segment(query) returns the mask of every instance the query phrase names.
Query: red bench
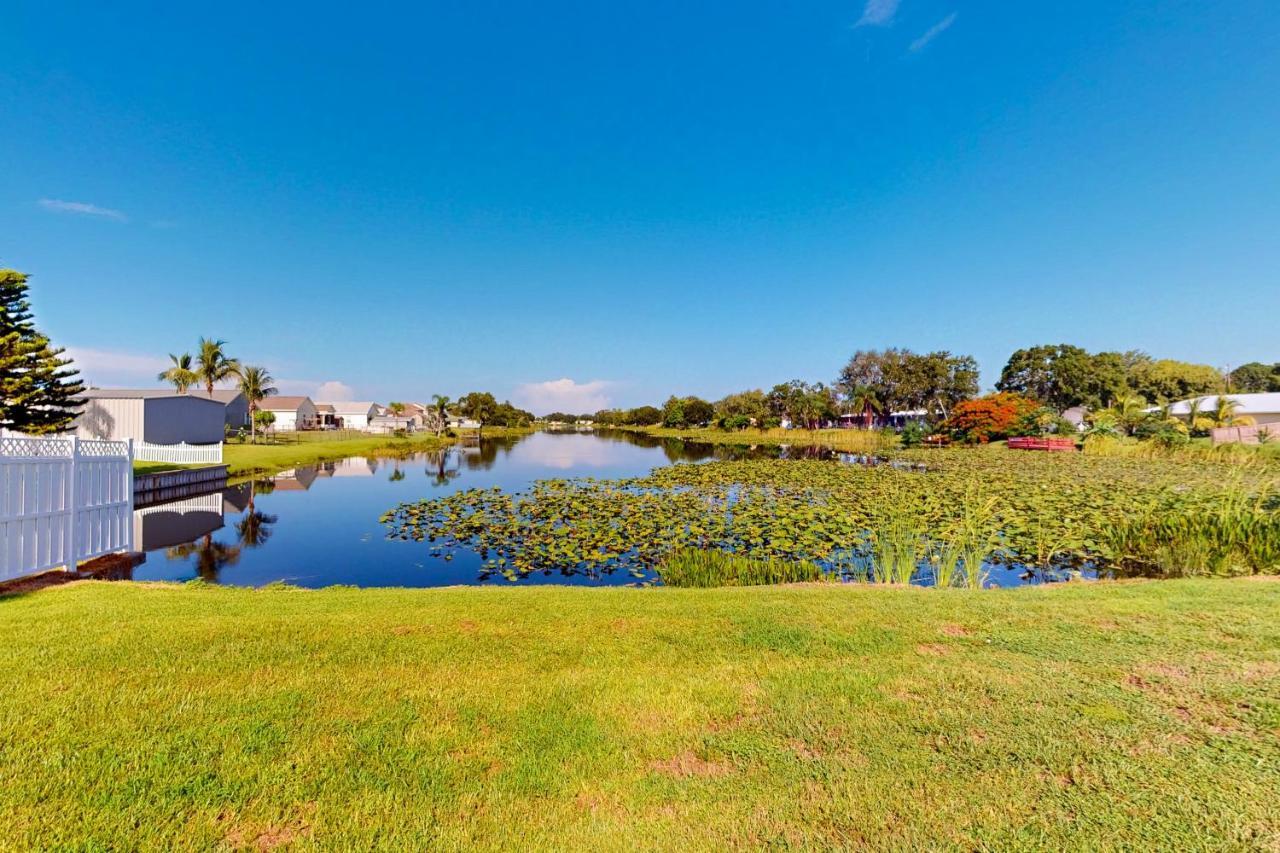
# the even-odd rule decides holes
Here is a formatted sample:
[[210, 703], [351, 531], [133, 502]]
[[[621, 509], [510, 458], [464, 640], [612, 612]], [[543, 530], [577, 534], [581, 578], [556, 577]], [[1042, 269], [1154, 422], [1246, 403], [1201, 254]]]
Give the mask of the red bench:
[[1076, 451], [1075, 439], [1060, 437], [1014, 437], [1007, 440], [1007, 447], [1011, 449], [1068, 452]]

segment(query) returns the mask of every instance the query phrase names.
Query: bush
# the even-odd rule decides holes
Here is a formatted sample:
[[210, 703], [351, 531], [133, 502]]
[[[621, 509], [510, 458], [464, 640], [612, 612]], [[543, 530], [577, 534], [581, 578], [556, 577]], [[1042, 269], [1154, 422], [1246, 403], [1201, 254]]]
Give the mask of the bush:
[[1075, 425], [1061, 416], [1057, 411], [1049, 407], [1042, 406], [1021, 416], [1014, 425], [1008, 434], [1012, 436], [1040, 436], [1057, 435], [1067, 437], [1075, 437], [1078, 431]]
[[924, 443], [929, 434], [928, 428], [922, 423], [918, 421], [911, 421], [904, 426], [900, 434], [901, 443], [904, 448], [912, 448], [917, 447]]
[[751, 419], [744, 415], [732, 415], [722, 419], [721, 424], [723, 429], [731, 431], [739, 431], [748, 428], [751, 424]]
[[1038, 409], [1037, 403], [1017, 393], [1001, 392], [957, 404], [940, 429], [956, 440], [967, 443], [982, 443], [1008, 437], [1022, 419]]

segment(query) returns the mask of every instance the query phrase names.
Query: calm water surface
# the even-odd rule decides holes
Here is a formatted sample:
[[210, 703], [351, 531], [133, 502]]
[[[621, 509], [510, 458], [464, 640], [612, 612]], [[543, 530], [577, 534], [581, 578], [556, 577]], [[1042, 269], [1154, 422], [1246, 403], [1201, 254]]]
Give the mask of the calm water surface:
[[[199, 577], [224, 584], [257, 586], [279, 581], [310, 588], [335, 585], [423, 587], [481, 583], [508, 584], [502, 577], [479, 581], [481, 559], [473, 553], [458, 553], [450, 560], [432, 557], [424, 543], [387, 540], [379, 517], [398, 504], [471, 488], [499, 487], [508, 491], [520, 491], [539, 479], [576, 477], [615, 478], [643, 476], [657, 466], [746, 457], [825, 458], [836, 464], [861, 460], [819, 448], [746, 448], [657, 439], [630, 433], [538, 433], [514, 439], [492, 439], [398, 460], [357, 457], [293, 470], [203, 496], [135, 511], [135, 546], [146, 552], [146, 561], [133, 569], [132, 579], [182, 581]], [[627, 571], [595, 578], [554, 573], [532, 575], [518, 582], [619, 586], [637, 582]], [[992, 568], [992, 580], [1000, 585], [1025, 582], [1011, 569]]]

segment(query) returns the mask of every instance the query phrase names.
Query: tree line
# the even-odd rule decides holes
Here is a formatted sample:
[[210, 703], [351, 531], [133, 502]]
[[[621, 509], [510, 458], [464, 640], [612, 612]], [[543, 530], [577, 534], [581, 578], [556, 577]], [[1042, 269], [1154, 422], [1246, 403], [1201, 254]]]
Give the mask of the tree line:
[[[769, 428], [785, 424], [813, 428], [847, 415], [856, 424], [871, 428], [893, 413], [910, 413], [912, 419], [938, 426], [952, 418], [958, 405], [979, 399], [979, 369], [975, 357], [943, 351], [918, 353], [902, 348], [856, 351], [830, 385], [793, 380], [768, 389], [748, 389], [711, 402], [694, 396], [671, 396], [661, 407], [649, 405], [628, 409], [610, 409], [579, 415], [555, 413], [546, 419], [567, 422], [586, 420], [602, 425], [688, 427], [718, 426], [729, 430], [754, 426]], [[1048, 344], [1019, 349], [1005, 362], [994, 394], [1014, 395], [1032, 405], [1017, 404], [1018, 415], [1044, 424], [1076, 406], [1094, 411], [1122, 405], [1152, 407], [1180, 400], [1227, 392], [1280, 390], [1280, 364], [1248, 363], [1226, 374], [1211, 366], [1168, 359], [1156, 359], [1140, 351], [1093, 353], [1071, 344]], [[1008, 397], [994, 400], [995, 410], [1011, 403]]]

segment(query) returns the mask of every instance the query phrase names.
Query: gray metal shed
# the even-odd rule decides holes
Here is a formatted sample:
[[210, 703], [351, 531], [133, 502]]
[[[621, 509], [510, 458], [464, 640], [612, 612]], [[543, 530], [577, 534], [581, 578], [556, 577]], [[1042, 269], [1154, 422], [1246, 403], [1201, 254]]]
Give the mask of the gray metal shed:
[[82, 438], [116, 440], [131, 439], [158, 444], [213, 444], [223, 441], [226, 407], [223, 403], [200, 396], [163, 391], [123, 389], [94, 389], [82, 393], [85, 405], [75, 424], [75, 433]]
[[[216, 390], [211, 394], [213, 399], [223, 404], [225, 408], [225, 424], [233, 428], [247, 428], [249, 424], [249, 405], [247, 399], [243, 393], [237, 390]], [[211, 396], [206, 390], [193, 390], [189, 392], [189, 395], [207, 399]]]

